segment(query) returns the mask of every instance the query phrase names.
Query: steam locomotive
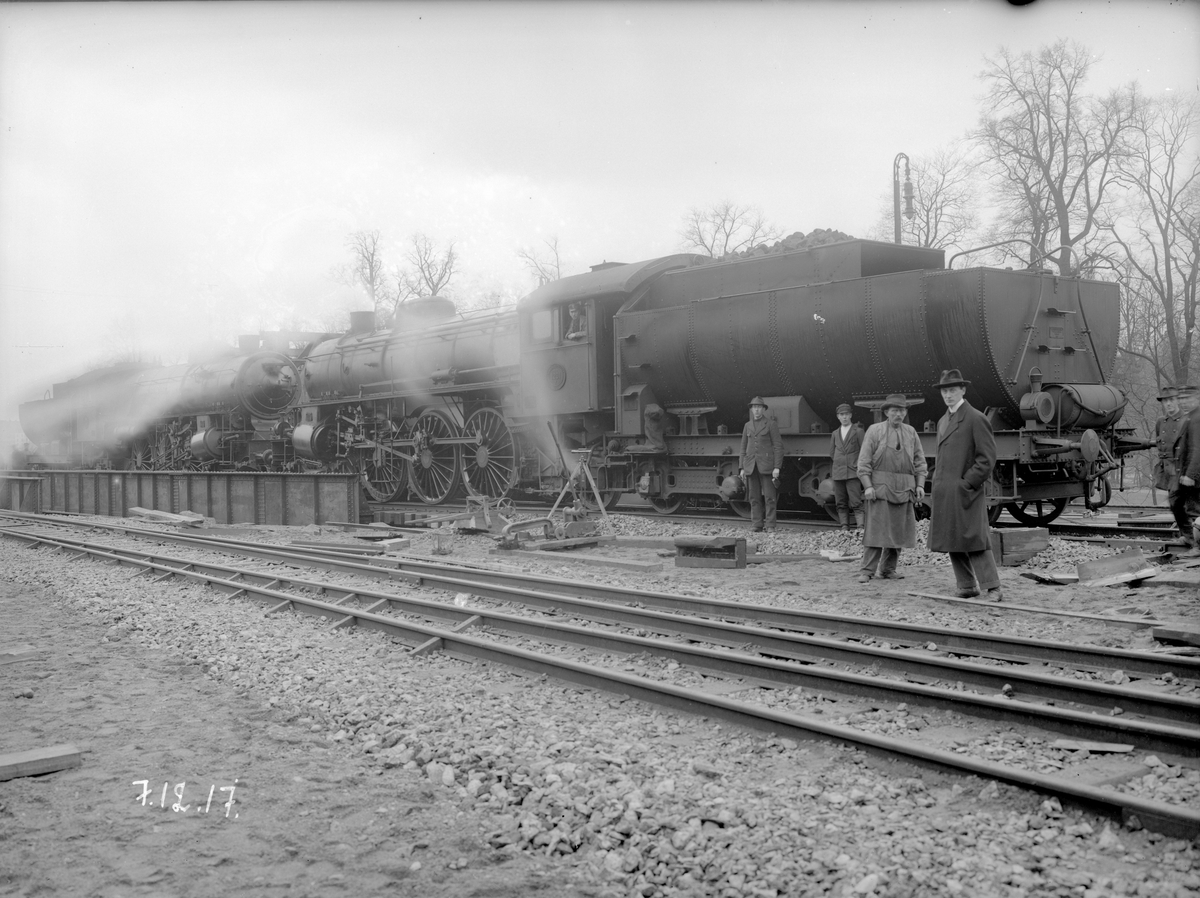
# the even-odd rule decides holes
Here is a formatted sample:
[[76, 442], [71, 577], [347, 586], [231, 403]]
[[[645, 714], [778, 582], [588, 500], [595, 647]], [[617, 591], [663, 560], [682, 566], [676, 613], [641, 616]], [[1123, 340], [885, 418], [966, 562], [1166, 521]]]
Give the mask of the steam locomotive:
[[52, 387], [51, 396], [19, 405], [19, 419], [25, 435], [39, 447], [30, 460], [36, 466], [89, 468], [108, 467], [148, 470], [183, 470], [205, 466], [273, 468], [286, 461], [291, 448], [279, 426], [293, 406], [299, 392], [299, 373], [294, 361], [281, 351], [265, 350], [244, 351], [230, 350], [190, 364], [167, 366], [130, 362], [92, 371]]
[[[935, 428], [944, 408], [933, 385], [944, 368], [959, 368], [971, 382], [967, 398], [993, 421], [999, 460], [988, 491], [994, 516], [1005, 506], [1022, 520], [1044, 524], [1080, 495], [1099, 506], [1107, 500], [1107, 475], [1120, 467], [1123, 454], [1145, 446], [1118, 427], [1126, 398], [1104, 378], [1115, 358], [1119, 299], [1116, 285], [1038, 271], [945, 268], [943, 251], [860, 240], [724, 261], [684, 253], [632, 264], [610, 263], [543, 285], [507, 310], [460, 316], [450, 301], [434, 296], [402, 303], [389, 329], [376, 329], [372, 313], [355, 313], [349, 333], [316, 339], [287, 356], [254, 362], [245, 384], [265, 396], [225, 395], [169, 406], [167, 393], [189, 391], [187, 373], [158, 371], [169, 390], [134, 389], [131, 395], [144, 426], [114, 425], [101, 405], [84, 429], [107, 430], [102, 446], [129, 446], [128, 458], [142, 460], [148, 446], [151, 465], [189, 463], [293, 465], [360, 472], [368, 495], [381, 502], [411, 495], [434, 506], [466, 490], [498, 498], [516, 490], [553, 497], [586, 467], [598, 490], [578, 490], [612, 507], [624, 493], [638, 493], [665, 514], [688, 502], [749, 508], [720, 492], [726, 477], [737, 470], [741, 428], [751, 396], [764, 395], [784, 437], [781, 506], [824, 505], [830, 495], [829, 430], [837, 404], [847, 400], [874, 419], [885, 396], [899, 391], [917, 403], [908, 413], [935, 465]], [[129, 407], [111, 417], [128, 421]]]

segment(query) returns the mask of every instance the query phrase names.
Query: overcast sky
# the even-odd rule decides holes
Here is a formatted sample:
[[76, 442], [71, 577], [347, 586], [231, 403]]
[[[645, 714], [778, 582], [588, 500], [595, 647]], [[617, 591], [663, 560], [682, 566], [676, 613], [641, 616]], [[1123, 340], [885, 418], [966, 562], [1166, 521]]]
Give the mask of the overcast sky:
[[360, 295], [329, 277], [330, 268], [347, 261], [346, 238], [353, 231], [379, 229], [390, 263], [401, 263], [405, 239], [419, 230], [437, 241], [456, 240], [463, 264], [458, 293], [525, 292], [534, 284], [514, 251], [557, 235], [569, 274], [604, 260], [636, 261], [676, 251], [685, 211], [724, 199], [757, 206], [787, 233], [828, 227], [863, 236], [875, 224], [897, 152], [918, 156], [959, 138], [978, 121], [983, 57], [1004, 45], [1020, 53], [1068, 36], [1101, 56], [1087, 88], [1096, 93], [1136, 79], [1148, 95], [1200, 92], [1200, 2], [1044, 0], [1029, 7], [951, 2], [636, 3], [0, 3], [0, 420], [16, 418], [16, 403], [41, 396], [49, 385], [132, 348], [180, 362], [187, 344], [283, 326], [321, 327], [338, 311], [365, 306]]

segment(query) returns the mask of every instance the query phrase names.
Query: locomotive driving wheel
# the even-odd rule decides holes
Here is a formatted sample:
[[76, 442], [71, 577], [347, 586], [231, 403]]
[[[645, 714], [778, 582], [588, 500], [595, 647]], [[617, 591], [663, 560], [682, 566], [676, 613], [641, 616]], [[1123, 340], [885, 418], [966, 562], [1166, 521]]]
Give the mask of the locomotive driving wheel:
[[1014, 518], [1025, 525], [1038, 527], [1046, 526], [1060, 515], [1068, 503], [1068, 497], [1055, 497], [1057, 498], [1016, 503], [1010, 503], [1005, 507]]
[[518, 466], [521, 453], [516, 439], [499, 411], [490, 407], [483, 407], [474, 412], [466, 421], [463, 430], [464, 436], [478, 438], [479, 444], [473, 447], [469, 445], [463, 448], [463, 470], [471, 485], [476, 491], [490, 498], [502, 498], [515, 485], [518, 475]]
[[152, 458], [152, 452], [149, 440], [140, 437], [132, 443], [128, 458], [128, 468], [132, 470], [151, 470], [153, 465]]
[[412, 451], [413, 460], [407, 463], [411, 489], [425, 503], [431, 505], [441, 504], [451, 496], [459, 484], [461, 473], [459, 447], [453, 444], [447, 445], [438, 441], [454, 438], [457, 434], [453, 422], [444, 412], [435, 409], [426, 412], [417, 419], [410, 432], [410, 437], [414, 442]]
[[394, 500], [406, 486], [408, 474], [408, 464], [405, 453], [392, 445], [391, 439], [385, 437], [377, 440], [371, 450], [363, 452], [360, 459], [363, 488], [375, 502], [388, 502]]

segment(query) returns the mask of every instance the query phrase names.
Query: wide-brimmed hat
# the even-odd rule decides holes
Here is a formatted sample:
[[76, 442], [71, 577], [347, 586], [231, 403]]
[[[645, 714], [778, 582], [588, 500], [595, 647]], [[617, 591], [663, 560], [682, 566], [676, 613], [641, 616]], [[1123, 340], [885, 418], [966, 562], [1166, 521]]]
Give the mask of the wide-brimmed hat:
[[761, 396], [756, 396], [747, 404], [750, 406], [758, 405], [764, 408], [764, 409], [768, 408], [767, 403], [763, 400]]
[[917, 402], [911, 402], [902, 394], [897, 393], [888, 395], [880, 406], [880, 411], [885, 411], [889, 408], [894, 407], [906, 409], [912, 405], [920, 404]]
[[836, 414], [840, 414], [844, 412], [849, 413], [853, 412], [852, 406], [847, 403], [842, 403], [837, 406], [836, 410]]
[[1200, 393], [1200, 388], [1194, 385], [1186, 384], [1176, 387], [1176, 394], [1178, 397], [1189, 396], [1194, 396]]
[[1168, 399], [1173, 399], [1178, 398], [1179, 392], [1179, 388], [1174, 385], [1165, 385], [1161, 388], [1156, 400], [1161, 401]]
[[963, 378], [960, 369], [947, 369], [942, 372], [940, 381], [933, 387], [938, 389], [946, 387], [961, 386], [968, 386], [971, 382]]

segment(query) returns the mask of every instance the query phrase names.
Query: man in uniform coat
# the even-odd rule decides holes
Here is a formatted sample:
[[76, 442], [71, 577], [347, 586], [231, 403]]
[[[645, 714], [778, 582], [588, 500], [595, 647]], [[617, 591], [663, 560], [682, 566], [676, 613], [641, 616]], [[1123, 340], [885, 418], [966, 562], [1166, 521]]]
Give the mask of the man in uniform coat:
[[929, 551], [949, 553], [959, 597], [967, 598], [977, 596], [985, 589], [990, 600], [1002, 601], [999, 577], [991, 550], [985, 488], [996, 462], [996, 447], [991, 427], [986, 417], [964, 400], [968, 383], [957, 369], [944, 370], [937, 386], [948, 409], [939, 421], [935, 465], [932, 483], [932, 515], [928, 543]]
[[1179, 406], [1178, 387], [1166, 386], [1160, 392], [1158, 399], [1162, 406], [1164, 414], [1155, 422], [1155, 433], [1157, 448], [1157, 457], [1153, 471], [1155, 488], [1167, 492], [1168, 505], [1185, 542], [1191, 544], [1190, 522], [1181, 505], [1177, 503], [1179, 492], [1179, 469], [1176, 461], [1185, 419]]
[[831, 435], [830, 454], [832, 462], [831, 478], [840, 525], [845, 531], [863, 527], [862, 486], [855, 472], [864, 434], [862, 425], [852, 421], [852, 408], [848, 403], [842, 403], [837, 408], [836, 412], [840, 425]]
[[1178, 388], [1179, 403], [1181, 411], [1180, 433], [1175, 444], [1175, 457], [1177, 478], [1173, 485], [1176, 489], [1169, 493], [1171, 510], [1179, 525], [1183, 538], [1191, 547], [1189, 555], [1200, 555], [1200, 535], [1195, 531], [1200, 517], [1200, 390], [1190, 384]]
[[754, 531], [764, 531], [764, 496], [766, 504], [765, 524], [767, 529], [774, 530], [776, 526], [777, 483], [783, 458], [783, 443], [777, 423], [774, 418], [766, 415], [767, 405], [761, 397], [756, 396], [751, 400], [750, 407], [751, 418], [744, 427], [740, 455], [740, 474], [745, 482], [751, 506], [752, 523]]

